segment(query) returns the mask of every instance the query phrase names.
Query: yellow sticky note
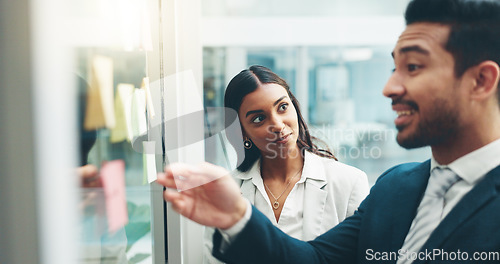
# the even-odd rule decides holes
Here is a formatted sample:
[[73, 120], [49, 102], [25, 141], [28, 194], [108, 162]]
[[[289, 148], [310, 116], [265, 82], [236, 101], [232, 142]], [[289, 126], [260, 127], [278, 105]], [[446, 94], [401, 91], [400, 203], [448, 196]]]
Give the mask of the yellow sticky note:
[[145, 100], [146, 102], [145, 89], [134, 89], [133, 97], [132, 99], [131, 114], [132, 134], [132, 138], [133, 138], [146, 133], [147, 131], [146, 109], [146, 105]]
[[90, 73], [90, 83], [87, 94], [87, 106], [84, 127], [87, 130], [93, 130], [104, 127], [111, 128], [115, 127], [115, 119], [113, 99], [113, 64], [112, 59], [98, 55], [92, 58]]
[[110, 137], [110, 142], [115, 143], [120, 142], [126, 140], [130, 141], [132, 137], [131, 114], [131, 103], [134, 85], [130, 84], [118, 84], [116, 93], [115, 98], [115, 113], [116, 123], [115, 127], [111, 130]]
[[150, 86], [149, 77], [144, 77], [142, 83], [142, 87], [145, 91], [146, 98], [146, 102], [147, 110], [151, 119], [153, 119], [155, 115], [154, 107], [150, 89]]

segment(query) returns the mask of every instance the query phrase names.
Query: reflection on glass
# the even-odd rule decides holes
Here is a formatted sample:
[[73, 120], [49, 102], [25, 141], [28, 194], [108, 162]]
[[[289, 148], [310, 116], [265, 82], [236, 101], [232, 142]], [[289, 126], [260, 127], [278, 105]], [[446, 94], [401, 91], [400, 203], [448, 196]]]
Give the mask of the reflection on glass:
[[[80, 246], [80, 263], [152, 263], [151, 212], [150, 187], [144, 173], [143, 154], [134, 151], [131, 144], [132, 132], [137, 125], [132, 114], [133, 92], [141, 89], [143, 79], [146, 75], [146, 57], [144, 51], [120, 51], [116, 49], [96, 48], [80, 48], [77, 52], [77, 77], [79, 88], [79, 114], [81, 146], [81, 202], [80, 207], [82, 219], [79, 229], [81, 237]], [[142, 113], [143, 125], [146, 129], [146, 110], [144, 107]]]

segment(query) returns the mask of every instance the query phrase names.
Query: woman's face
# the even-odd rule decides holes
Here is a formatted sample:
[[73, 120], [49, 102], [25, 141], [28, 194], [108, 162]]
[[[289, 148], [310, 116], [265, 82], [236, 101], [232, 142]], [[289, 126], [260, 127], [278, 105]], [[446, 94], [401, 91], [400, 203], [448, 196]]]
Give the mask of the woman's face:
[[243, 135], [251, 139], [255, 147], [259, 149], [264, 157], [271, 158], [286, 158], [290, 151], [298, 149], [297, 142], [299, 131], [297, 112], [285, 88], [278, 84], [272, 83], [268, 83], [260, 86], [253, 92], [244, 97], [239, 110], [239, 119], [243, 129]]

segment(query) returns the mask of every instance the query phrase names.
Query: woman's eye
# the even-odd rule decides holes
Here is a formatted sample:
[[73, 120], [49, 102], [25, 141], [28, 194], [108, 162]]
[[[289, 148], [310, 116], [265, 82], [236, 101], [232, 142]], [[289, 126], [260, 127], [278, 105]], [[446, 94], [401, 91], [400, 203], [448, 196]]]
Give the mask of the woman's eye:
[[285, 111], [288, 107], [288, 105], [289, 104], [285, 103], [281, 105], [280, 104], [279, 109], [281, 111]]
[[415, 64], [408, 64], [408, 71], [410, 72], [420, 69], [420, 66]]
[[259, 116], [255, 117], [252, 121], [252, 122], [257, 124], [258, 123], [262, 122], [264, 119], [264, 117], [262, 116]]

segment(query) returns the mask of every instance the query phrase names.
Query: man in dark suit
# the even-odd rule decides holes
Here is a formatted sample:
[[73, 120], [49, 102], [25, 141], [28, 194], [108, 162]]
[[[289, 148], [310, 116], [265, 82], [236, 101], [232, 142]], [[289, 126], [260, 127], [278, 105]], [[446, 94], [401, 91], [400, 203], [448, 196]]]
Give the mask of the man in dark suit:
[[396, 66], [383, 91], [384, 95], [392, 100], [393, 110], [398, 114], [395, 123], [398, 130], [397, 142], [406, 149], [430, 145], [433, 158], [425, 162], [400, 165], [390, 169], [381, 176], [355, 214], [313, 241], [305, 242], [293, 239], [277, 229], [259, 212], [240, 197], [237, 187], [223, 169], [207, 164], [195, 167], [182, 164], [174, 164], [166, 168], [166, 174], [157, 181], [170, 188], [176, 187], [186, 191], [178, 192], [167, 189], [165, 197], [179, 213], [201, 224], [217, 227], [219, 231], [214, 235], [214, 256], [228, 263], [399, 263], [459, 263], [500, 263], [500, 94], [499, 90], [500, 68], [500, 0], [413, 0], [409, 4], [405, 14], [407, 26], [397, 42], [392, 55]]

